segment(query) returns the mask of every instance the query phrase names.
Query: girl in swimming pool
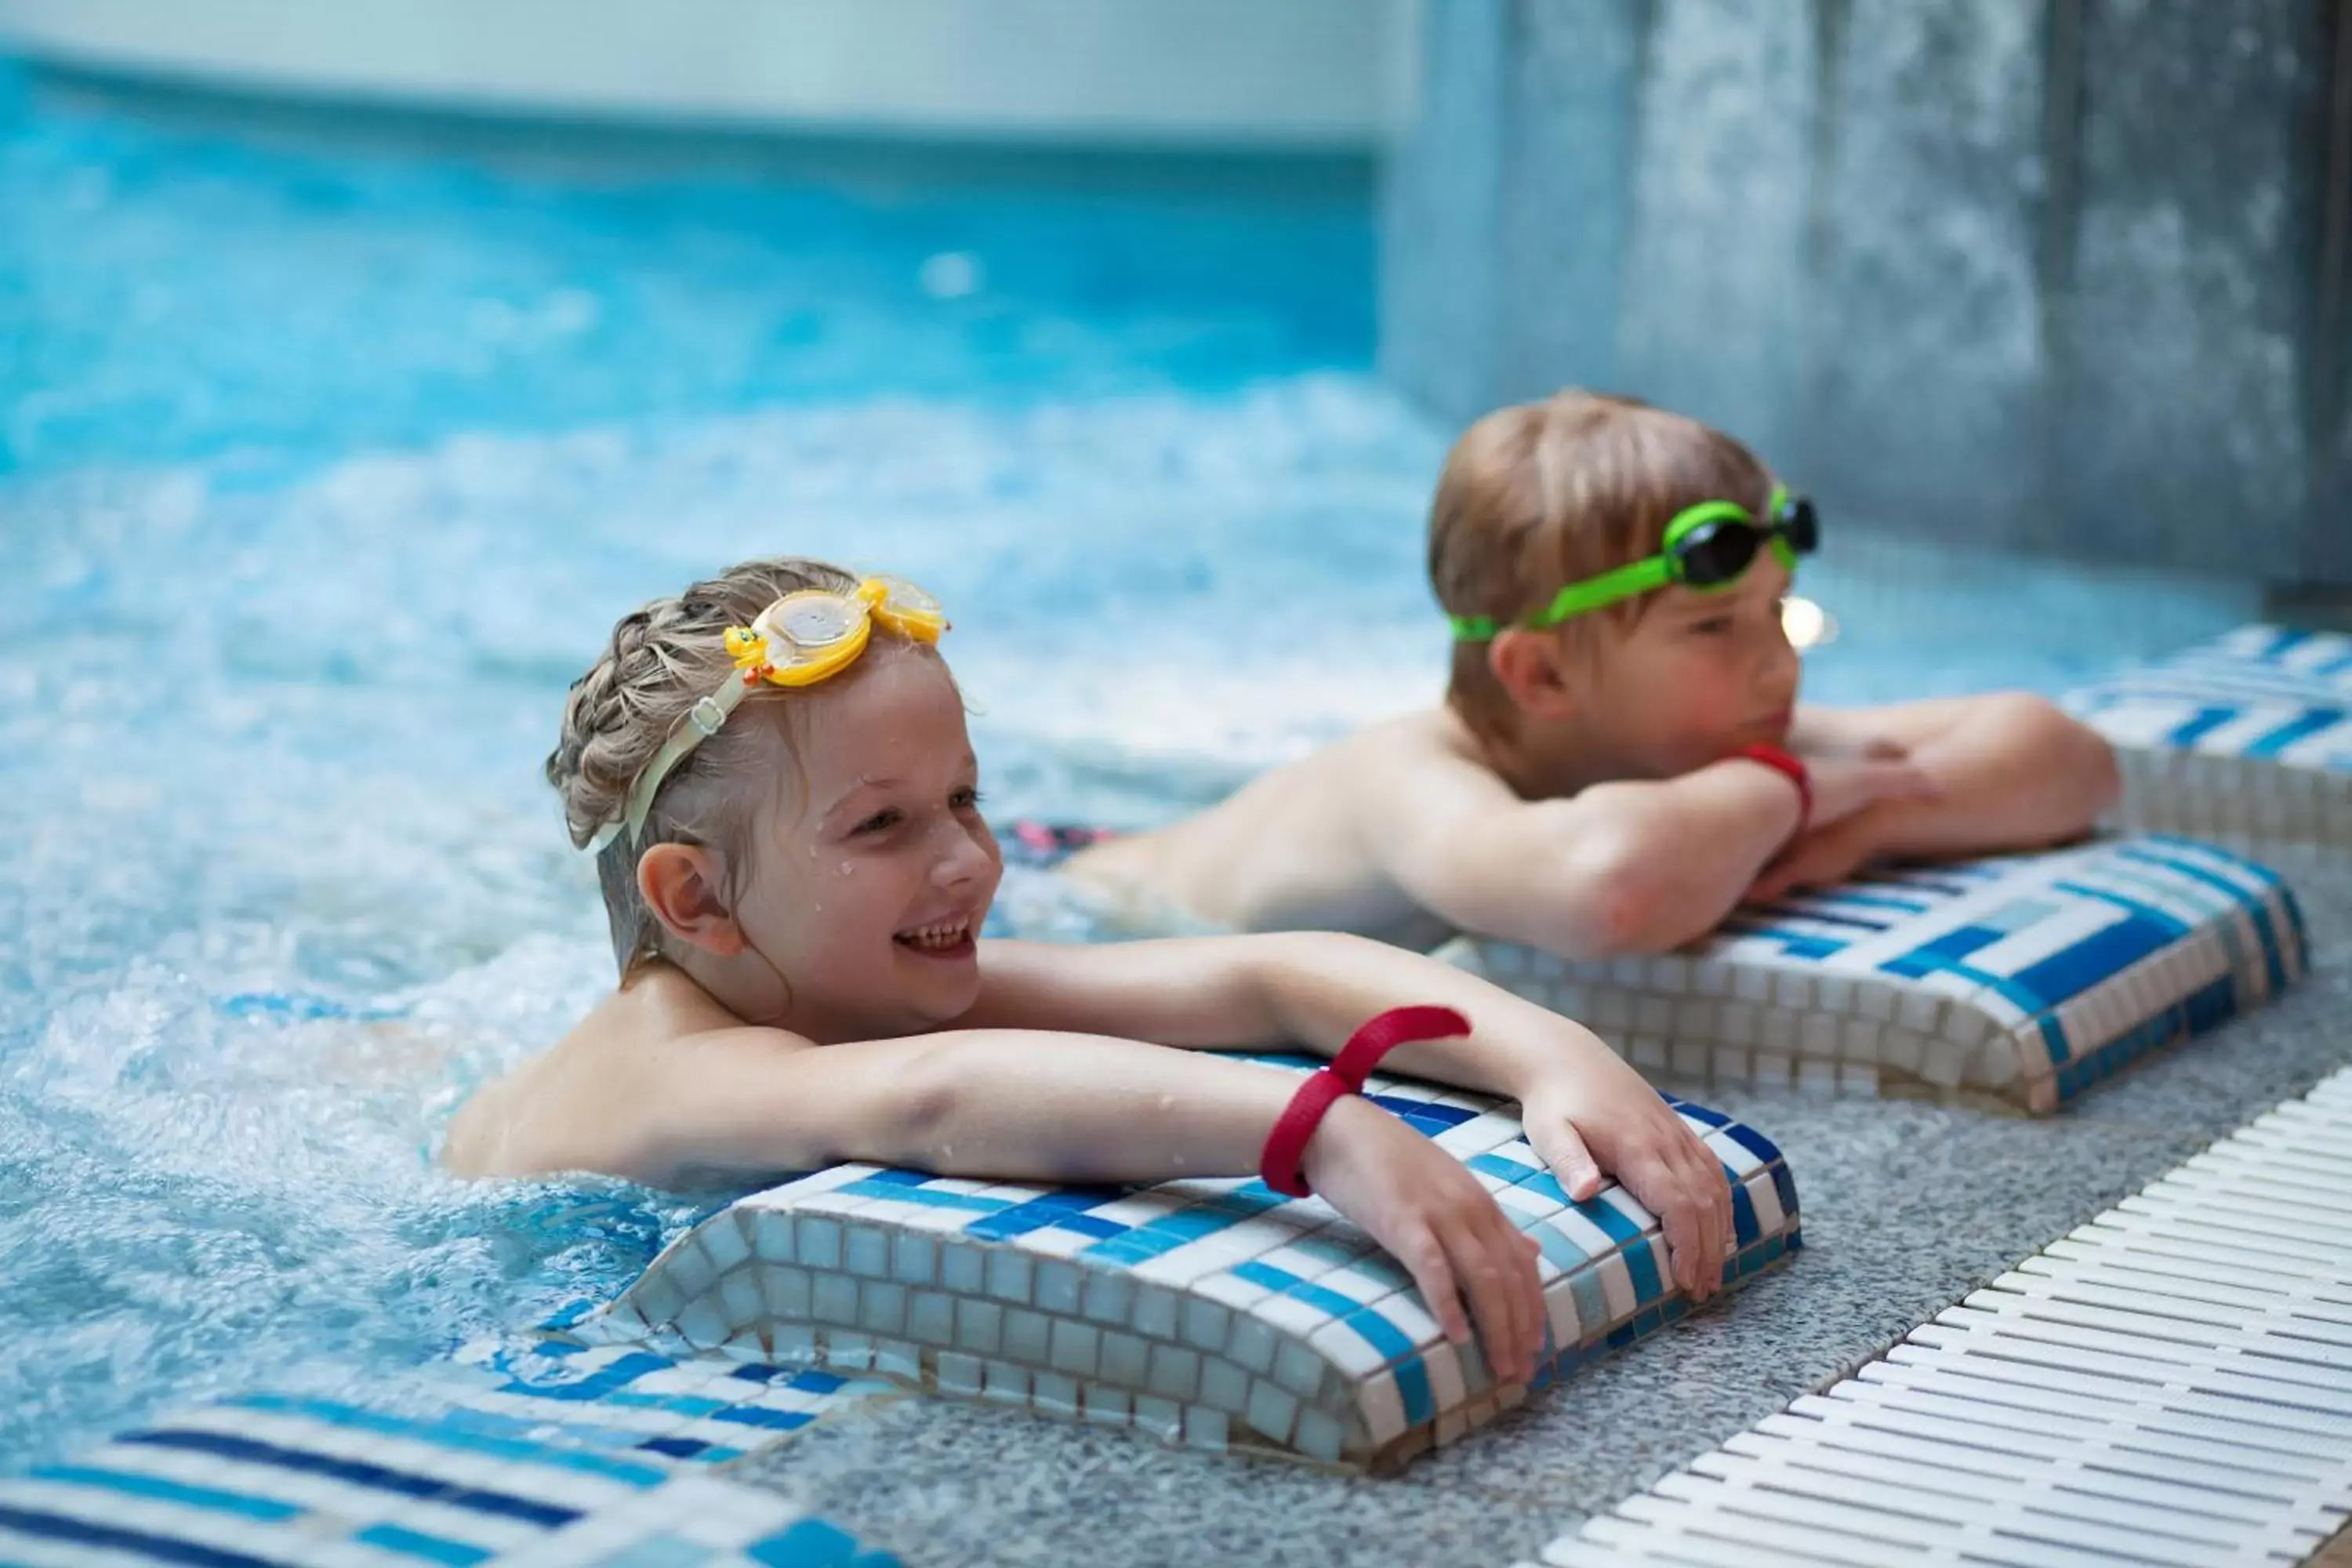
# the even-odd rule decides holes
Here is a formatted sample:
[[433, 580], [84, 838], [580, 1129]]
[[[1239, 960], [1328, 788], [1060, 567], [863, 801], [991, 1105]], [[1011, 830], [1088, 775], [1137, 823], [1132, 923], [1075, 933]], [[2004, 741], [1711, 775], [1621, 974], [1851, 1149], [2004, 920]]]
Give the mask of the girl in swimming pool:
[[1664, 1222], [1679, 1285], [1696, 1300], [1714, 1293], [1731, 1232], [1727, 1184], [1717, 1161], [1635, 1073], [1582, 1027], [1433, 960], [1349, 936], [1317, 932], [1061, 946], [977, 938], [1001, 877], [959, 692], [935, 645], [946, 625], [935, 603], [909, 585], [788, 558], [750, 562], [628, 616], [571, 695], [547, 775], [562, 795], [573, 844], [594, 848], [620, 974], [618, 988], [554, 1047], [476, 1095], [453, 1120], [443, 1161], [465, 1176], [523, 1176], [590, 1170], [666, 1186], [863, 1160], [1009, 1180], [1131, 1182], [1251, 1173], [1318, 1193], [1398, 1258], [1457, 1342], [1475, 1319], [1498, 1373], [1529, 1376], [1544, 1330], [1534, 1247], [1459, 1161], [1363, 1098], [1214, 1051], [1280, 1045], [1333, 1055], [1370, 1018], [1408, 1004], [1432, 1005], [1367, 1031], [1411, 1036], [1390, 1060], [1395, 1069], [1517, 1099], [1529, 1139], [1573, 1197], [1591, 1197], [1608, 1169]]

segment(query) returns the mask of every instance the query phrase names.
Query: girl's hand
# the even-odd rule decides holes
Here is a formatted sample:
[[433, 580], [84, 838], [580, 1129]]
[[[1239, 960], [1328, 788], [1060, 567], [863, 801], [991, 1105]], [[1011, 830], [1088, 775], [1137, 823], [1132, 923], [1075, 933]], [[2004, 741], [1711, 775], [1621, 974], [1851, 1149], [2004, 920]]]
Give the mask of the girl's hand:
[[1596, 1039], [1572, 1061], [1553, 1058], [1520, 1096], [1525, 1134], [1570, 1197], [1581, 1202], [1601, 1192], [1605, 1166], [1638, 1202], [1658, 1217], [1667, 1239], [1673, 1279], [1694, 1304], [1710, 1299], [1721, 1287], [1721, 1269], [1735, 1240], [1728, 1181], [1722, 1163], [1634, 1069]]
[[1305, 1150], [1304, 1171], [1311, 1188], [1370, 1234], [1409, 1271], [1449, 1342], [1464, 1344], [1475, 1316], [1489, 1366], [1499, 1383], [1525, 1384], [1532, 1378], [1547, 1326], [1533, 1239], [1517, 1228], [1486, 1190], [1454, 1156], [1380, 1107], [1351, 1094], [1335, 1101]]

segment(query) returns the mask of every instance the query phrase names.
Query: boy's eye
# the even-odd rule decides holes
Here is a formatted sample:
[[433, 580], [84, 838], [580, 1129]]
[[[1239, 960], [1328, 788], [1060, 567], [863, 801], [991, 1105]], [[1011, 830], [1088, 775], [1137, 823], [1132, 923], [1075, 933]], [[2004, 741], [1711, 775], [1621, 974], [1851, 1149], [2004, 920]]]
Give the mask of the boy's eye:
[[853, 832], [859, 835], [864, 835], [886, 831], [901, 821], [901, 814], [896, 806], [880, 810], [858, 823]]
[[982, 798], [981, 790], [976, 786], [964, 786], [953, 792], [950, 798], [951, 808], [958, 811], [972, 810], [978, 807]]
[[1727, 614], [1709, 616], [1693, 623], [1691, 629], [1695, 634], [1704, 636], [1722, 636], [1733, 629], [1734, 618]]

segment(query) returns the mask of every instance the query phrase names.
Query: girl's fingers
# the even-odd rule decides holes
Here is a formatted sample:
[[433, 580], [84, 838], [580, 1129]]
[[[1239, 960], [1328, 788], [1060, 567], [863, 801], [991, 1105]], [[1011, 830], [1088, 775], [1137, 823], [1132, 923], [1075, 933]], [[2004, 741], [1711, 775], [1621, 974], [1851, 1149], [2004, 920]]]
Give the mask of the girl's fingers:
[[1653, 1164], [1643, 1185], [1655, 1189], [1659, 1200], [1646, 1205], [1659, 1215], [1675, 1266], [1675, 1278], [1685, 1292], [1695, 1300], [1702, 1299], [1702, 1283], [1720, 1264], [1704, 1261], [1705, 1234], [1696, 1194], [1686, 1190], [1680, 1176], [1670, 1164], [1662, 1162]]
[[[1479, 1302], [1479, 1323], [1491, 1370], [1499, 1383], [1525, 1382], [1532, 1372], [1533, 1337], [1537, 1331], [1538, 1300], [1530, 1286], [1524, 1248], [1518, 1243], [1515, 1230], [1507, 1237], [1499, 1233], [1509, 1228], [1507, 1222], [1466, 1230], [1469, 1247], [1476, 1254], [1475, 1261], [1465, 1260], [1463, 1271], [1491, 1288], [1491, 1298]], [[1484, 1295], [1478, 1285], [1473, 1284], [1474, 1295]]]
[[1538, 1265], [1539, 1250], [1530, 1237], [1512, 1226], [1511, 1235], [1518, 1258], [1522, 1298], [1528, 1304], [1529, 1318], [1527, 1341], [1527, 1354], [1521, 1381], [1531, 1381], [1543, 1351], [1547, 1317], [1540, 1274]]
[[1542, 1154], [1560, 1186], [1576, 1201], [1585, 1201], [1597, 1194], [1604, 1184], [1604, 1175], [1576, 1129], [1563, 1121], [1545, 1130]]
[[1448, 1342], [1458, 1344], [1468, 1339], [1468, 1321], [1451, 1264], [1443, 1247], [1433, 1232], [1424, 1227], [1398, 1253]]
[[1458, 1260], [1458, 1273], [1466, 1279], [1473, 1314], [1484, 1344], [1507, 1363], [1517, 1354], [1518, 1334], [1517, 1306], [1512, 1300], [1502, 1267], [1491, 1254], [1491, 1242], [1465, 1226], [1458, 1242], [1467, 1255]]

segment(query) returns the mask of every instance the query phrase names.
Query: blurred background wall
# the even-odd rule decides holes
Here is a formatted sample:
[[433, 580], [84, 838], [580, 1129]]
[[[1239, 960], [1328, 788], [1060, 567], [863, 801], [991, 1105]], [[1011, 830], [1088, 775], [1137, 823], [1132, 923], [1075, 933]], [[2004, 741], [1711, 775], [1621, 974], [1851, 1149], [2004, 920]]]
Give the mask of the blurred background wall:
[[1882, 526], [2094, 559], [2143, 561], [2258, 576], [2283, 590], [2352, 583], [2352, 3], [2307, 0], [1427, 0], [1419, 112], [1391, 163], [1384, 256], [1381, 363], [1398, 383], [1453, 419], [1575, 381], [1645, 395], [1729, 427], [1838, 509]]
[[1412, 27], [1396, 25], [1406, 0], [0, 0], [0, 37], [47, 59], [211, 82], [495, 111], [996, 139], [1340, 148], [1370, 145], [1386, 130], [1398, 89], [1410, 87]]
[[2352, 0], [0, 0], [0, 37], [22, 51], [87, 69], [490, 110], [1047, 143], [1381, 151], [1386, 159], [1381, 366], [1396, 385], [1448, 423], [1571, 382], [1641, 394], [1730, 427], [1843, 514], [1880, 527], [2099, 561], [2120, 559], [2262, 578], [2284, 600], [2352, 586]]

